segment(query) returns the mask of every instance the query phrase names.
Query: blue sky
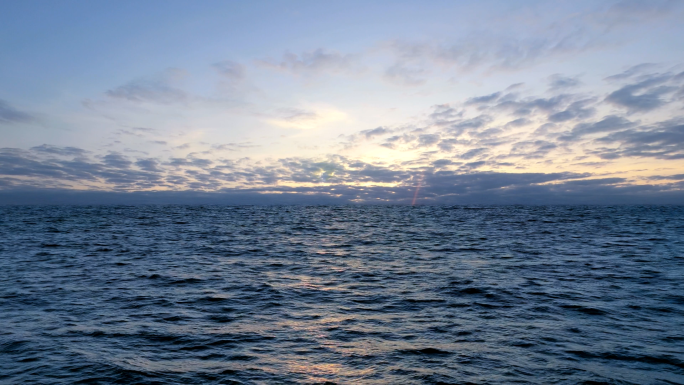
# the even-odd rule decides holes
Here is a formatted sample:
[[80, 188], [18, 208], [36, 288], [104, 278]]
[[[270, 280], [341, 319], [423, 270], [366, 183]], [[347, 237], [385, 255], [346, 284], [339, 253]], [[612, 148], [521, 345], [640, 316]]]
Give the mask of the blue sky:
[[0, 187], [6, 194], [28, 191], [43, 197], [67, 192], [171, 194], [223, 193], [260, 198], [312, 201], [313, 197], [342, 202], [410, 204], [419, 185], [421, 203], [455, 203], [472, 201], [521, 202], [683, 202], [684, 169], [684, 3], [677, 1], [627, 1], [418, 1], [334, 2], [294, 1], [235, 2], [219, 1], [0, 1]]

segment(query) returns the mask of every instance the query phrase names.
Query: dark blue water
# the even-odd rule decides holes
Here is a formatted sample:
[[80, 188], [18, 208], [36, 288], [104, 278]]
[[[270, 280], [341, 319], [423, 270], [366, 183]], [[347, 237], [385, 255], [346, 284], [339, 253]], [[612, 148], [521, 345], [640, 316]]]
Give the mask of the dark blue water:
[[90, 207], [0, 207], [0, 383], [278, 384], [297, 383], [420, 384], [597, 383], [620, 384], [684, 384], [684, 207], [249, 207], [155, 206], [133, 207], [96, 206]]

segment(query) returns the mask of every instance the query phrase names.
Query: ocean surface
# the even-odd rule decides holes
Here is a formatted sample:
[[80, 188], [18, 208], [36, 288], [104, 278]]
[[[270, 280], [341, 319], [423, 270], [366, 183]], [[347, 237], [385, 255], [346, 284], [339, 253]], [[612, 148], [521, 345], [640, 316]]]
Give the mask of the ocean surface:
[[666, 206], [517, 206], [471, 207], [341, 206], [337, 207], [117, 206], [6, 207], [0, 207], [0, 383], [13, 384], [314, 384], [512, 384], [684, 384], [684, 207]]

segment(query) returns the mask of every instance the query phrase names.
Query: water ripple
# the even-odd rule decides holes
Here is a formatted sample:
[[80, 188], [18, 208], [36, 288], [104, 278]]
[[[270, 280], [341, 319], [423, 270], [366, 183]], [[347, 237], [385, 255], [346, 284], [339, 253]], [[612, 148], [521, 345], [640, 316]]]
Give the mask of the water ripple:
[[509, 383], [626, 384], [684, 384], [684, 207], [635, 206], [377, 207], [368, 206], [304, 207], [159, 206], [63, 206], [59, 207], [1, 207], [0, 238], [0, 382], [48, 384], [77, 383], [204, 384], [349, 384], [505, 384]]

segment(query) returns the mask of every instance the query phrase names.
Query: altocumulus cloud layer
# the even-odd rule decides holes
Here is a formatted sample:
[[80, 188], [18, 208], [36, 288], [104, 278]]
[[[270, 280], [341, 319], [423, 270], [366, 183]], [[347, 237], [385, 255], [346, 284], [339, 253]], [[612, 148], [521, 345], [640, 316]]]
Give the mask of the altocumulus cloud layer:
[[[119, 82], [98, 79], [97, 85], [70, 100], [41, 99], [5, 80], [14, 93], [0, 94], [0, 126], [4, 138], [0, 150], [0, 197], [4, 203], [177, 203], [298, 204], [363, 203], [394, 204], [552, 203], [684, 203], [684, 57], [643, 48], [659, 36], [662, 51], [677, 48], [655, 24], [677, 27], [683, 10], [679, 3], [667, 1], [620, 1], [578, 7], [565, 18], [568, 4], [560, 3], [554, 12], [535, 3], [491, 15], [493, 26], [485, 32], [475, 27], [419, 39], [398, 36], [402, 20], [397, 18], [384, 37], [344, 45], [346, 50], [320, 47], [323, 38], [310, 46], [292, 47], [280, 40], [281, 50], [271, 48], [252, 56], [215, 54], [194, 62], [159, 65], [158, 71], [134, 70]], [[617, 62], [597, 68], [593, 63], [611, 57], [641, 57], [641, 50], [656, 57], [650, 62]], [[485, 9], [463, 4], [452, 12], [482, 15]], [[645, 44], [631, 32], [641, 28], [651, 34]], [[191, 44], [209, 44], [210, 38], [194, 36]], [[410, 25], [418, 31], [429, 31], [419, 20]], [[548, 20], [534, 15], [542, 10], [550, 15]]]

